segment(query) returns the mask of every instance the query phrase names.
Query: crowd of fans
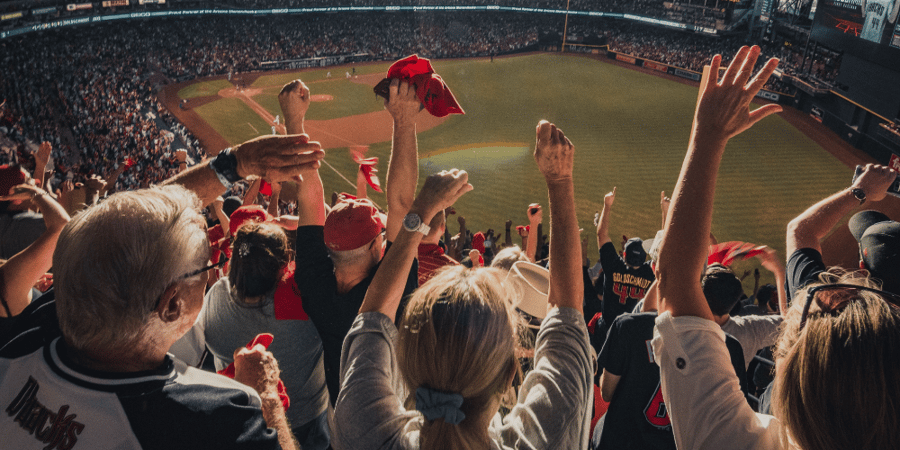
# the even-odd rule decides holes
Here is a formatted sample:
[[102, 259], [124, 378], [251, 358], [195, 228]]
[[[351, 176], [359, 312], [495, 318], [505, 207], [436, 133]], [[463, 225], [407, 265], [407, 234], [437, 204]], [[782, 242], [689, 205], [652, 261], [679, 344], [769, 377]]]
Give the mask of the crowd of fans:
[[[138, 168], [115, 181], [118, 189], [136, 188], [161, 181], [178, 170], [177, 150], [186, 149], [189, 161], [199, 161], [206, 156], [198, 141], [161, 106], [154, 93], [159, 84], [169, 81], [260, 70], [261, 63], [332, 55], [367, 54], [374, 59], [394, 59], [415, 53], [433, 58], [485, 56], [535, 47], [542, 35], [559, 33], [563, 17], [483, 12], [475, 14], [414, 13], [281, 16], [262, 18], [203, 18], [204, 27], [196, 27], [196, 19], [115, 23], [8, 39], [1, 43], [8, 72], [0, 81], [0, 96], [5, 99], [2, 129], [4, 143], [0, 162], [21, 161], [32, 171], [29, 154], [44, 140], [53, 144], [54, 186], [67, 178], [81, 183], [95, 173], [105, 177], [127, 162]], [[727, 52], [739, 44], [740, 38], [713, 39], [620, 21], [573, 18], [569, 23], [569, 36], [605, 36], [611, 50], [697, 72], [713, 54]], [[833, 80], [840, 62], [831, 57], [817, 59], [803, 67], [803, 55], [792, 47], [766, 46], [763, 55], [781, 58], [786, 75], [809, 74], [820, 82]], [[774, 77], [765, 88], [793, 95], [795, 87]]]
[[[848, 187], [810, 206], [787, 225], [787, 256], [766, 248], [719, 242], [710, 234], [717, 172], [727, 141], [782, 108], [772, 103], [751, 111], [751, 99], [776, 70], [774, 59], [757, 65], [762, 49], [742, 47], [721, 78], [702, 81], [689, 148], [671, 199], [660, 194], [660, 230], [651, 242], [624, 238], [620, 250], [608, 234], [617, 191], [606, 194], [595, 221], [600, 267], [592, 267], [575, 216], [574, 144], [553, 123], [537, 123], [534, 159], [548, 186], [549, 206], [526, 205], [528, 226], [507, 222], [503, 232], [469, 230], [453, 203], [472, 188], [463, 169], [428, 175], [419, 193], [416, 123], [422, 108], [451, 97], [425, 97], [411, 83], [431, 71], [392, 80], [384, 103], [392, 118], [393, 139], [386, 180], [387, 211], [368, 201], [364, 182], [354, 195], [334, 195], [329, 204], [318, 172], [324, 153], [302, 125], [312, 99], [309, 88], [299, 80], [287, 84], [278, 96], [288, 134], [252, 139], [189, 169], [182, 164], [157, 187], [113, 193], [101, 182], [81, 213], [71, 216], [19, 166], [0, 165], [0, 256], [9, 260], [0, 266], [0, 392], [13, 393], [0, 430], [12, 446], [169, 447], [180, 445], [231, 447], [252, 442], [257, 448], [593, 448], [890, 448], [897, 440], [898, 394], [891, 381], [900, 375], [900, 258], [896, 258], [900, 224], [874, 209], [856, 213], [847, 224], [859, 245], [860, 268], [826, 268], [820, 243], [851, 210], [878, 207], [898, 173], [871, 163]], [[752, 256], [775, 275], [777, 285], [746, 293], [730, 264]], [[134, 137], [135, 152], [152, 143], [123, 104], [121, 121], [100, 123]], [[755, 354], [770, 350], [778, 364], [772, 383], [749, 373]], [[80, 104], [108, 101], [103, 95], [134, 84], [90, 79], [103, 91]], [[299, 185], [289, 196], [293, 215], [276, 207], [285, 181]], [[34, 155], [39, 170], [52, 151], [48, 141]], [[845, 406], [840, 414], [823, 414], [838, 400]], [[458, 234], [447, 230], [450, 215], [457, 214]], [[848, 379], [867, 389], [847, 391]], [[716, 411], [716, 427], [707, 424], [710, 411]], [[714, 74], [723, 60], [711, 59]]]

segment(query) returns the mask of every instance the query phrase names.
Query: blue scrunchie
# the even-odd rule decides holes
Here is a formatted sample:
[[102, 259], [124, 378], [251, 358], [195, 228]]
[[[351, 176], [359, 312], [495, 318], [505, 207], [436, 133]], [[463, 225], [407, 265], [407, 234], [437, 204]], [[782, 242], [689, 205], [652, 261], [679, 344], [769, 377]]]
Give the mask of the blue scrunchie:
[[463, 402], [463, 398], [460, 394], [452, 393], [445, 393], [425, 387], [420, 387], [416, 389], [416, 409], [424, 415], [427, 420], [432, 421], [442, 417], [446, 423], [457, 425], [465, 419], [465, 415], [460, 409]]

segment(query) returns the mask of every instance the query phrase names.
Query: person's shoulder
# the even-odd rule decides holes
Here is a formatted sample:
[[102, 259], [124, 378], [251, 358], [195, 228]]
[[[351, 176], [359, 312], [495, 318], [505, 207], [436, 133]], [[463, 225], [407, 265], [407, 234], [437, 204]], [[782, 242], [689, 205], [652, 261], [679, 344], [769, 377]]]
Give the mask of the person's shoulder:
[[55, 294], [52, 289], [31, 303], [18, 315], [0, 320], [0, 357], [12, 358], [30, 353], [42, 347], [51, 340], [60, 335], [59, 327], [56, 313]]
[[201, 393], [206, 397], [205, 402], [211, 405], [218, 405], [230, 403], [240, 406], [260, 407], [261, 401], [257, 392], [252, 388], [225, 376], [191, 367], [178, 359], [174, 359], [175, 370], [177, 374], [175, 384], [184, 390]]

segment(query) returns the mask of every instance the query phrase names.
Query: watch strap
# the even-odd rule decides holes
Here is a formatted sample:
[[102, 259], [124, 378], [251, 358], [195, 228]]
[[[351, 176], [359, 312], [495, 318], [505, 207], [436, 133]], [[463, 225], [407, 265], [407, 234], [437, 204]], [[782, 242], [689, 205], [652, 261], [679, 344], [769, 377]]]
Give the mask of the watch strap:
[[226, 148], [226, 149], [218, 153], [218, 155], [210, 161], [209, 165], [215, 173], [224, 186], [229, 187], [234, 183], [242, 179], [237, 172], [237, 160], [235, 155], [231, 152], [232, 148]]

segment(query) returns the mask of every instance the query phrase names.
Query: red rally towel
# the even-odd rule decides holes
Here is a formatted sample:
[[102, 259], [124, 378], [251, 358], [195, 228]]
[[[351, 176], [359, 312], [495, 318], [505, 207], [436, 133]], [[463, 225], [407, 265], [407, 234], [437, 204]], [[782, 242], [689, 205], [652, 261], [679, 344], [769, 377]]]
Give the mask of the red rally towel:
[[465, 114], [448, 87], [441, 77], [436, 74], [428, 59], [420, 58], [416, 55], [412, 55], [394, 63], [388, 70], [387, 77], [391, 79], [396, 78], [403, 80], [409, 79], [417, 88], [417, 95], [424, 106], [433, 116], [444, 117], [450, 114]]
[[[246, 347], [250, 349], [256, 345], [261, 344], [267, 349], [274, 339], [273, 334], [263, 333], [256, 336]], [[279, 379], [277, 388], [279, 396], [285, 409], [288, 409], [290, 405], [290, 400], [287, 394], [283, 382]], [[224, 369], [216, 373], [234, 379], [235, 375], [235, 368], [233, 362]]]
[[350, 151], [353, 159], [360, 167], [359, 169], [365, 178], [368, 185], [372, 187], [377, 192], [383, 192], [380, 186], [380, 180], [376, 174], [377, 170], [376, 166], [378, 162], [378, 157], [365, 158], [365, 153], [369, 148], [366, 146], [355, 146], [350, 148]]
[[765, 246], [756, 246], [755, 244], [736, 241], [731, 241], [709, 246], [709, 251], [707, 264], [720, 263], [726, 266], [730, 266], [735, 260], [740, 259], [745, 260], [760, 254], [764, 251]]

